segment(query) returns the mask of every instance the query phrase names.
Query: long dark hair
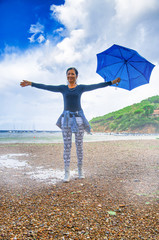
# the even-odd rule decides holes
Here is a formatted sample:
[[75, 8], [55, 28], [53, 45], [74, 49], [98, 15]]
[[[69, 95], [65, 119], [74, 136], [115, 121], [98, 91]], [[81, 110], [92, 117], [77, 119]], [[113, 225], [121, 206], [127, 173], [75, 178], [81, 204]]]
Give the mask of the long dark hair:
[[77, 77], [78, 75], [78, 71], [75, 67], [71, 67], [67, 69], [66, 74], [66, 76], [69, 70], [74, 70]]

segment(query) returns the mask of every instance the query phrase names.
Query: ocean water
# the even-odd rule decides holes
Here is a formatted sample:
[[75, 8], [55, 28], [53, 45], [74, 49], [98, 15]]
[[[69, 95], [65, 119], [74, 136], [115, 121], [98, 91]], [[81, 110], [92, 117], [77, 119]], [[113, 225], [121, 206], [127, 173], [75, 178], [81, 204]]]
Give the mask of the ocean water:
[[0, 134], [0, 143], [61, 143], [62, 141], [62, 134], [61, 132], [49, 131], [51, 132], [43, 131], [1, 131]]
[[[62, 137], [62, 133], [57, 131], [8, 131], [0, 131], [0, 144], [9, 143], [62, 143], [63, 141]], [[133, 134], [128, 134], [122, 133], [124, 134], [110, 133], [95, 133], [89, 134], [85, 133], [84, 138], [84, 142], [106, 141], [121, 140], [140, 140], [149, 139], [147, 140], [154, 139], [159, 139], [159, 134], [137, 134], [139, 133]], [[73, 142], [75, 141], [74, 134], [73, 135], [73, 139], [72, 137]]]

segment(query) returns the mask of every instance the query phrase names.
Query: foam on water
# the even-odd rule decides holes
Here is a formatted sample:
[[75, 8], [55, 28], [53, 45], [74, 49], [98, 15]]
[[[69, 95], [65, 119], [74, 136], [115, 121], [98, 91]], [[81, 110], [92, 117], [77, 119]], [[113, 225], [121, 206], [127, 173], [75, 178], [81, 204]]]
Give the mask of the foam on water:
[[[57, 169], [59, 170], [53, 169], [45, 169], [41, 167], [37, 167], [35, 171], [29, 172], [26, 174], [30, 175], [30, 178], [35, 179], [39, 181], [46, 181], [50, 183], [56, 183], [57, 181], [61, 181], [63, 179], [64, 175], [64, 171]], [[70, 176], [73, 177], [76, 173], [76, 171], [72, 170], [74, 171], [70, 171]]]
[[[42, 167], [44, 166], [39, 167], [35, 167], [34, 170], [26, 161], [17, 159], [18, 157], [29, 156], [28, 154], [8, 154], [4, 155], [1, 155], [0, 158], [0, 169], [6, 168], [11, 169], [16, 169], [16, 172], [18, 169], [22, 172], [25, 167], [25, 174], [30, 177], [28, 178], [34, 179], [41, 182], [45, 182], [54, 184], [57, 182], [62, 180], [64, 176], [64, 171], [59, 169], [47, 169]], [[70, 176], [73, 177], [76, 175], [76, 171], [74, 170], [72, 171], [70, 171]], [[18, 176], [16, 175], [12, 174], [15, 176]]]
[[25, 160], [21, 161], [16, 159], [15, 158], [23, 156], [28, 156], [28, 154], [7, 154], [5, 155], [1, 155], [0, 158], [0, 167], [13, 168], [15, 168], [24, 167], [28, 165]]

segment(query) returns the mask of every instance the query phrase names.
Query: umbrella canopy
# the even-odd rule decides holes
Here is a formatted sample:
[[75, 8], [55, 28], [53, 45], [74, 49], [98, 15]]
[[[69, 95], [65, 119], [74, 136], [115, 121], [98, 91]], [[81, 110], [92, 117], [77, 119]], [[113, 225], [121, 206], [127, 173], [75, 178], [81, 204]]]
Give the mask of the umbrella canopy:
[[97, 54], [97, 68], [96, 72], [101, 76], [103, 77], [106, 82], [111, 81], [118, 77], [122, 78], [120, 83], [119, 83], [118, 87], [123, 88], [129, 90], [131, 90], [141, 85], [149, 83], [150, 76], [153, 69], [155, 65], [154, 65], [138, 54], [138, 52], [134, 50], [117, 45], [113, 45], [108, 49], [102, 52]]

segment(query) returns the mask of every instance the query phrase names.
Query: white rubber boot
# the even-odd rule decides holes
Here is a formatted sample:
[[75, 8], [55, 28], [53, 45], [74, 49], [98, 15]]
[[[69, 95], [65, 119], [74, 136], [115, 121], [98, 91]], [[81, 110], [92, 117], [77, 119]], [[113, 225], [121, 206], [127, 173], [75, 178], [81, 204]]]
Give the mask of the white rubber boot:
[[63, 182], [64, 181], [65, 182], [69, 182], [70, 180], [70, 171], [69, 166], [65, 166], [65, 174]]
[[83, 165], [78, 165], [78, 173], [79, 179], [84, 179], [85, 177], [83, 173], [82, 166]]

